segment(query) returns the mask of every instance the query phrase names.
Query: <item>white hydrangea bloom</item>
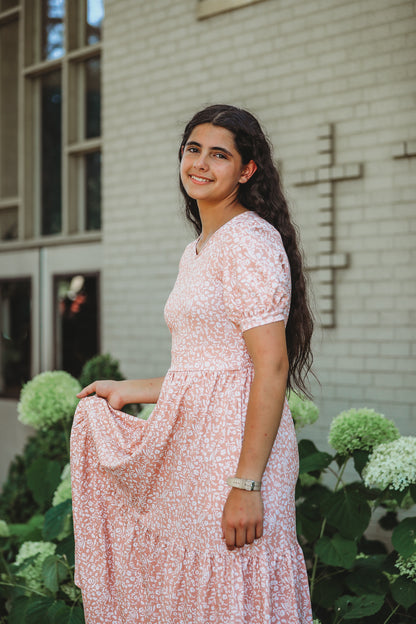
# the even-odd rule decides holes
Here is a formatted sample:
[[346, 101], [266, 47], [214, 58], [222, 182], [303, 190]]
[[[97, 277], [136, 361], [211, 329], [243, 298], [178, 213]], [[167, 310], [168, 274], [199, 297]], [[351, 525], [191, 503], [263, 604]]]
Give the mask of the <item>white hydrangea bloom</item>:
[[398, 491], [402, 491], [411, 484], [416, 484], [416, 437], [410, 436], [403, 436], [397, 440], [390, 442], [381, 444], [374, 449], [363, 472], [364, 483], [368, 487], [375, 487], [383, 490], [389, 487]]
[[299, 395], [293, 391], [291, 391], [288, 398], [288, 403], [294, 421], [295, 427], [297, 430], [309, 424], [313, 424], [318, 419], [319, 413], [318, 407], [311, 401]]
[[416, 581], [416, 553], [405, 559], [400, 555], [399, 555], [396, 561], [396, 566], [399, 570], [401, 574], [406, 576], [415, 581]]
[[0, 537], [9, 537], [10, 533], [9, 528], [6, 522], [5, 521], [0, 519]]
[[155, 404], [146, 404], [139, 413], [139, 418], [144, 419], [142, 420], [147, 420], [153, 411], [155, 407]]
[[61, 481], [63, 481], [71, 478], [70, 465], [70, 463], [68, 462], [63, 469], [61, 476]]
[[54, 493], [52, 502], [52, 506], [56, 506], [65, 501], [72, 498], [71, 483], [70, 479], [65, 479], [58, 485]]
[[[37, 591], [42, 590], [43, 586], [42, 575], [42, 566], [45, 559], [49, 556], [54, 554], [56, 549], [56, 545], [50, 542], [37, 542], [27, 541], [22, 544], [16, 557], [15, 563], [21, 567], [17, 574], [17, 575], [25, 580], [27, 586], [31, 589]], [[32, 557], [36, 557], [25, 565], [24, 562]]]

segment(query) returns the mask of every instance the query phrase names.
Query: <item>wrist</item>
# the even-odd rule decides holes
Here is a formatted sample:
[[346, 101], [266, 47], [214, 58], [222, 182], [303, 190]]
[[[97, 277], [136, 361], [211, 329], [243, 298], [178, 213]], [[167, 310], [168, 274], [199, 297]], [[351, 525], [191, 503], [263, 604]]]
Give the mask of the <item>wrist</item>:
[[236, 477], [228, 477], [226, 480], [227, 485], [231, 487], [247, 491], [261, 491], [261, 481], [254, 480], [246, 478]]

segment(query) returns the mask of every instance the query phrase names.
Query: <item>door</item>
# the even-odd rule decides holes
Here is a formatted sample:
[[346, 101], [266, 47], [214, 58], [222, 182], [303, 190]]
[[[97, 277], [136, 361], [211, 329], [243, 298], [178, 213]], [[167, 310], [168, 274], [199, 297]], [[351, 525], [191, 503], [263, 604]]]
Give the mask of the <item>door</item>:
[[2, 430], [0, 441], [0, 485], [5, 479], [9, 463], [15, 454], [20, 451], [30, 430], [17, 420], [17, 404], [22, 384], [40, 372], [47, 370], [66, 370], [77, 377], [85, 361], [100, 351], [100, 283], [101, 247], [98, 243], [92, 243], [51, 246], [40, 248], [0, 252], [0, 419]]

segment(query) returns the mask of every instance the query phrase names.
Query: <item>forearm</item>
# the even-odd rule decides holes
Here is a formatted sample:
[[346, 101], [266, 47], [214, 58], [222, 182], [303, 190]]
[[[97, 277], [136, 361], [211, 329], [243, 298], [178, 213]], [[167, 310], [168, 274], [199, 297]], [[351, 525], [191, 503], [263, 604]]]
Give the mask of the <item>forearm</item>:
[[134, 380], [127, 380], [120, 382], [120, 393], [122, 396], [124, 404], [135, 403], [157, 403], [164, 378], [164, 377]]
[[287, 377], [287, 368], [284, 362], [276, 370], [268, 371], [262, 370], [256, 371], [251, 387], [249, 398], [242, 448], [237, 469], [236, 476], [261, 481], [266, 465], [278, 431], [284, 405]]

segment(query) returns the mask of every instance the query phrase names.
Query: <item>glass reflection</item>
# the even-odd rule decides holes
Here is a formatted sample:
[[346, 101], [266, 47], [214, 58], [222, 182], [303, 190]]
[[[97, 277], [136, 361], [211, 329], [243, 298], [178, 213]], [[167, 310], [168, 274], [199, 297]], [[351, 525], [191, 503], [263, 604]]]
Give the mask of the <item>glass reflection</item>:
[[5, 11], [7, 10], [15, 7], [18, 6], [19, 1], [17, 0], [0, 0], [0, 9], [1, 11]]
[[16, 206], [8, 208], [2, 208], [0, 211], [0, 240], [4, 241], [9, 240], [13, 240], [17, 239], [18, 235], [18, 211]]
[[85, 62], [86, 91], [85, 95], [86, 123], [86, 138], [90, 138], [100, 136], [101, 130], [101, 104], [100, 81], [100, 58], [93, 58]]
[[15, 197], [18, 193], [18, 102], [18, 19], [0, 26], [0, 149], [0, 197]]
[[41, 117], [41, 173], [42, 195], [41, 199], [42, 213], [42, 234], [47, 235], [61, 232], [61, 147], [62, 143], [61, 130], [61, 110], [62, 106], [61, 83], [61, 71], [56, 71], [45, 75], [41, 79], [42, 106]]
[[87, 0], [87, 14], [86, 19], [87, 23], [86, 34], [86, 44], [89, 45], [99, 42], [101, 39], [102, 22], [104, 17], [104, 0]]
[[55, 360], [56, 368], [65, 370], [75, 377], [79, 376], [82, 368], [86, 361], [99, 352], [98, 336], [99, 332], [98, 303], [98, 277], [94, 275], [79, 275], [60, 276], [55, 278], [56, 310]]
[[101, 226], [101, 152], [94, 152], [86, 155], [85, 160], [86, 182], [86, 230], [99, 230]]
[[30, 279], [0, 281], [0, 396], [14, 398], [18, 398], [22, 385], [30, 379], [31, 355], [31, 284]]
[[59, 58], [64, 55], [64, 26], [65, 4], [65, 0], [42, 0], [42, 60], [47, 60]]

